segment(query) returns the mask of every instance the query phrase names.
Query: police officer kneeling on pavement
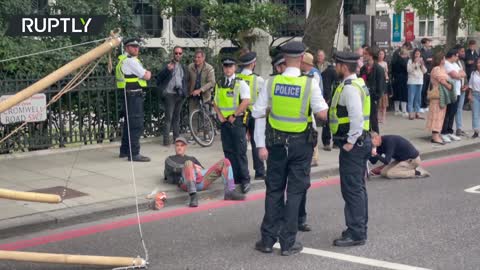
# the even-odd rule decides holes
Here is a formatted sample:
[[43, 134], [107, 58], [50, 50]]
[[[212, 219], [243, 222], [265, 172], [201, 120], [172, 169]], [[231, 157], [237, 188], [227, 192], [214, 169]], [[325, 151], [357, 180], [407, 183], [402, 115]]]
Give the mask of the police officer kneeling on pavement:
[[224, 76], [215, 86], [214, 108], [219, 118], [222, 123], [221, 128], [221, 134], [222, 146], [225, 158], [231, 161], [235, 183], [240, 186], [242, 193], [247, 193], [250, 188], [250, 178], [248, 168], [246, 134], [246, 120], [248, 116], [246, 110], [250, 101], [250, 90], [248, 85], [242, 79], [235, 77], [236, 66], [236, 62], [234, 58], [230, 57], [226, 57], [222, 59]]
[[253, 115], [256, 119], [255, 137], [260, 158], [267, 161], [265, 213], [261, 227], [261, 239], [255, 245], [256, 250], [266, 253], [271, 253], [273, 246], [279, 238], [281, 249], [281, 255], [286, 256], [298, 253], [303, 249], [302, 244], [296, 241], [300, 204], [310, 186], [310, 167], [313, 153], [317, 140], [317, 134], [312, 125], [312, 111], [317, 119], [326, 120], [328, 106], [323, 98], [319, 85], [311, 77], [301, 74], [300, 67], [305, 50], [305, 46], [301, 42], [293, 41], [284, 45], [281, 49], [283, 53], [287, 67], [282, 74], [274, 76], [267, 80], [253, 108]]
[[140, 155], [140, 138], [143, 133], [144, 125], [144, 96], [143, 89], [147, 87], [147, 82], [151, 77], [151, 72], [145, 69], [138, 57], [140, 45], [140, 40], [135, 38], [125, 40], [124, 44], [126, 53], [119, 56], [119, 62], [116, 67], [116, 78], [117, 88], [123, 91], [125, 96], [124, 100], [123, 113], [125, 120], [123, 127], [122, 137], [119, 158], [128, 157], [128, 161], [149, 162], [150, 158]]
[[369, 133], [370, 99], [369, 92], [364, 81], [356, 76], [357, 61], [359, 57], [356, 53], [337, 52], [336, 57], [336, 70], [342, 83], [336, 89], [333, 96], [329, 113], [330, 128], [333, 135], [334, 142], [340, 149], [339, 166], [341, 186], [341, 192], [345, 202], [345, 207], [344, 211], [347, 229], [342, 232], [341, 237], [332, 242], [336, 246], [345, 246], [364, 245], [367, 239], [368, 203], [365, 182], [367, 163], [371, 153], [372, 145]]

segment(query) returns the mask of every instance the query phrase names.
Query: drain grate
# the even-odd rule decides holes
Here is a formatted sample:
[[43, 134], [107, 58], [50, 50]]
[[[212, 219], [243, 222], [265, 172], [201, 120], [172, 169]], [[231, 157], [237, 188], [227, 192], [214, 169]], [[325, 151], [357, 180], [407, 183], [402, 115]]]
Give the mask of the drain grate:
[[63, 187], [61, 186], [58, 186], [54, 187], [40, 189], [32, 190], [29, 192], [45, 193], [52, 194], [56, 194], [60, 196], [61, 197], [63, 193], [65, 189], [66, 191], [65, 197], [63, 197], [63, 200], [80, 197], [88, 195], [88, 194], [72, 189]]

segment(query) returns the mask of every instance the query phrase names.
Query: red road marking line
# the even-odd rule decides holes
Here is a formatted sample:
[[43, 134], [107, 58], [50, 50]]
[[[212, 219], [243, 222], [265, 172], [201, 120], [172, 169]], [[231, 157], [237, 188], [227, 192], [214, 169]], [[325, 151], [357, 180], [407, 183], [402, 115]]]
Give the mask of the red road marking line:
[[[30, 239], [17, 241], [0, 245], [0, 250], [19, 250], [23, 249], [76, 238], [135, 225], [137, 224], [137, 217], [125, 219], [113, 222], [95, 225], [83, 228], [66, 231], [50, 235], [38, 237]], [[159, 220], [171, 218], [204, 211], [212, 209], [216, 209], [238, 204], [243, 203], [242, 201], [228, 201], [220, 200], [202, 204], [196, 208], [183, 207], [178, 209], [174, 209], [162, 212], [141, 216], [141, 223], [147, 223]], [[423, 162], [423, 166], [428, 167], [466, 160], [480, 158], [480, 152], [474, 152], [465, 154], [451, 156], [434, 160]], [[315, 189], [326, 186], [336, 185], [340, 182], [338, 177], [312, 183], [311, 188]], [[257, 192], [247, 197], [246, 201], [257, 201], [265, 198], [265, 193], [261, 192]]]

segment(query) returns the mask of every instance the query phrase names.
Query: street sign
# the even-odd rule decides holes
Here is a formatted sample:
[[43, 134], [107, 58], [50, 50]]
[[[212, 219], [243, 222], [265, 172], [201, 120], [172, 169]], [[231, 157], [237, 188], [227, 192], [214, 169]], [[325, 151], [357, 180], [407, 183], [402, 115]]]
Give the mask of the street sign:
[[392, 42], [401, 42], [402, 37], [402, 33], [401, 31], [402, 27], [401, 18], [401, 14], [393, 14], [393, 25], [392, 30], [393, 28], [392, 38]]
[[[47, 117], [46, 106], [46, 94], [36, 94], [28, 99], [27, 99], [13, 107], [0, 114], [0, 122], [5, 125], [20, 122], [36, 122], [45, 121]], [[0, 97], [0, 103], [10, 97], [10, 95], [4, 95]]]
[[373, 40], [372, 44], [375, 45], [380, 48], [386, 48], [390, 47], [391, 33], [391, 25], [390, 18], [387, 14], [387, 16], [377, 16], [373, 17], [374, 21], [373, 26]]

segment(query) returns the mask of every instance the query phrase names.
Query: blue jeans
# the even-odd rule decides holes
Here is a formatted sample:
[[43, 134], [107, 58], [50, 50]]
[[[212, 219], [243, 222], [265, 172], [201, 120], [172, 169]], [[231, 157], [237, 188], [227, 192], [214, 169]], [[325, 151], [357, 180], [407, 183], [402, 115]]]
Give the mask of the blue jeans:
[[478, 91], [473, 91], [472, 93], [473, 97], [472, 120], [472, 126], [475, 132], [479, 132], [480, 126], [480, 92]]
[[422, 84], [408, 84], [408, 99], [407, 110], [409, 113], [418, 112], [420, 111], [421, 103]]
[[461, 94], [459, 97], [458, 105], [457, 110], [455, 117], [455, 121], [457, 130], [461, 130], [463, 127], [463, 121], [462, 117], [463, 111], [463, 107], [465, 100], [466, 92], [461, 92]]

